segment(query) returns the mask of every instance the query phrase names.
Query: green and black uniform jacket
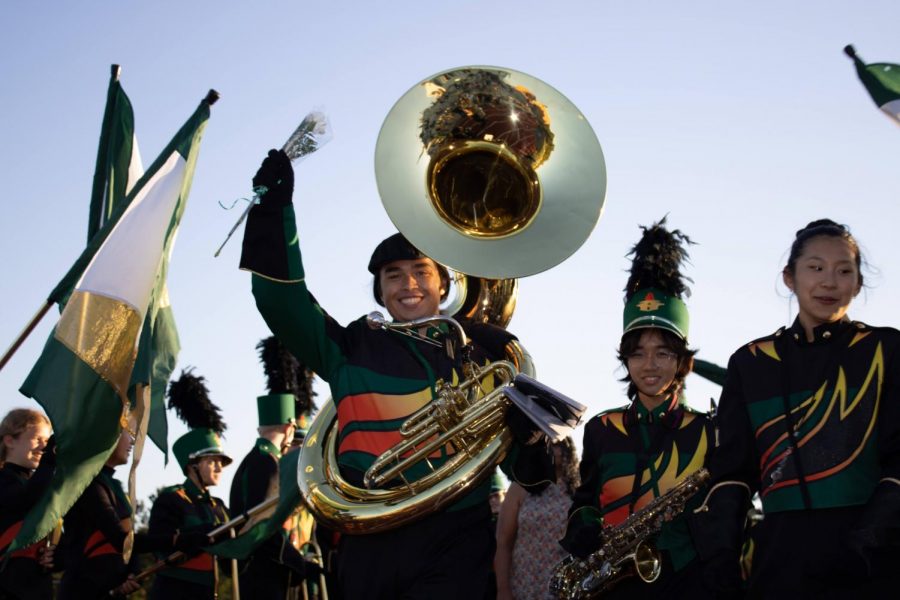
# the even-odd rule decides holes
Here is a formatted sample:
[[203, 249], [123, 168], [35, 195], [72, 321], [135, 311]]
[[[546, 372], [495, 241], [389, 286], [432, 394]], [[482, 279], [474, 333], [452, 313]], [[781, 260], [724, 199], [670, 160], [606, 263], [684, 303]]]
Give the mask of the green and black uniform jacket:
[[[751, 494], [758, 492], [766, 515], [762, 525], [791, 533], [791, 538], [771, 542], [792, 549], [796, 557], [824, 551], [813, 532], [845, 519], [838, 532], [823, 543], [850, 548], [874, 565], [883, 552], [895, 552], [900, 542], [900, 334], [894, 328], [876, 327], [848, 320], [818, 326], [810, 343], [799, 322], [741, 347], [731, 357], [719, 407], [721, 446], [712, 460], [713, 483], [702, 525], [705, 532], [704, 558], [726, 553], [736, 556], [742, 540], [743, 523]], [[799, 568], [789, 569], [791, 578], [804, 577]], [[822, 559], [819, 564], [826, 571], [841, 565], [826, 565]]]
[[[209, 490], [201, 491], [189, 478], [181, 484], [165, 488], [155, 500], [151, 509], [148, 532], [152, 536], [174, 538], [177, 533], [194, 531], [207, 532], [228, 521], [228, 512], [223, 501], [210, 495]], [[175, 580], [208, 587], [211, 597], [217, 578], [217, 565], [213, 556], [205, 551], [190, 555], [186, 561], [159, 571], [156, 577]], [[165, 582], [167, 591], [177, 587], [171, 582]], [[158, 553], [156, 558], [163, 559], [169, 554]], [[185, 588], [195, 590], [193, 585]]]
[[[628, 406], [610, 410], [593, 417], [585, 427], [582, 458], [580, 469], [582, 483], [574, 495], [566, 534], [561, 543], [567, 551], [582, 558], [599, 549], [602, 543], [602, 528], [616, 526], [706, 464], [715, 442], [712, 423], [708, 416], [678, 403], [678, 398], [649, 411], [638, 400]], [[680, 570], [697, 555], [683, 514], [664, 525], [659, 535], [650, 540], [659, 549], [668, 553], [669, 560], [675, 570]], [[694, 497], [687, 507], [698, 505], [703, 498]]]
[[[252, 286], [258, 308], [271, 330], [293, 354], [327, 382], [336, 406], [338, 425], [338, 461], [342, 475], [352, 484], [362, 486], [363, 475], [374, 459], [401, 439], [399, 429], [404, 420], [435, 398], [437, 380], [456, 383], [459, 371], [444, 349], [410, 339], [397, 333], [371, 329], [363, 317], [343, 327], [327, 314], [307, 289], [297, 238], [293, 207], [264, 205], [253, 207], [249, 215], [244, 239], [241, 268], [253, 271]], [[474, 340], [472, 358], [478, 365], [505, 357], [503, 349], [507, 341], [515, 338], [501, 329], [485, 325], [467, 327], [467, 333]], [[542, 444], [527, 447], [514, 446], [503, 467], [511, 477], [527, 486], [548, 477], [552, 470], [526, 475], [528, 463], [536, 462], [537, 452], [543, 457], [548, 454]], [[454, 510], [486, 503], [491, 482], [486, 480], [447, 510]], [[436, 468], [449, 458], [448, 449], [444, 448], [428, 458]], [[405, 474], [413, 482], [427, 472], [427, 465], [420, 464]], [[433, 327], [427, 334], [438, 339], [441, 333]], [[492, 381], [485, 379], [482, 385], [487, 392], [492, 388]]]
[[[61, 582], [58, 599], [109, 598], [109, 591], [123, 583], [132, 569], [124, 560], [123, 553], [125, 542], [132, 530], [133, 508], [120, 482], [113, 476], [113, 468], [105, 466], [89, 485], [65, 517], [63, 539], [61, 546], [65, 553], [65, 572]], [[134, 534], [133, 554], [156, 551], [173, 550], [171, 537]]]
[[[295, 583], [302, 577], [304, 569], [304, 558], [290, 542], [288, 530], [283, 528], [263, 543], [246, 561], [241, 562], [240, 583], [242, 590], [256, 590], [258, 597], [271, 597], [259, 591], [277, 588], [274, 594], [284, 596], [291, 581], [291, 572], [295, 573], [293, 579]], [[280, 449], [264, 438], [258, 438], [252, 450], [245, 456], [235, 473], [232, 483], [230, 498], [233, 514], [238, 515], [254, 507], [278, 493]]]
[[[39, 467], [32, 473], [30, 469], [11, 463], [5, 463], [0, 470], [0, 557], [4, 554], [22, 526], [23, 519], [28, 511], [46, 490], [50, 482], [55, 464], [53, 452], [46, 452], [42, 458]], [[13, 553], [0, 564], [0, 598], [49, 599], [52, 595], [52, 576], [38, 562], [39, 550], [46, 542], [40, 541]]]

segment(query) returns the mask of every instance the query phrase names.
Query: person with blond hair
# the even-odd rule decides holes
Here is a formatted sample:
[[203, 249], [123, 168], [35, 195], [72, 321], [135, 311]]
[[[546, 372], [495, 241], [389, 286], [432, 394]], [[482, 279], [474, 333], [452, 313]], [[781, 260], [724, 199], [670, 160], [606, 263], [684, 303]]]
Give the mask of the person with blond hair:
[[[44, 414], [35, 410], [18, 408], [10, 411], [0, 422], [0, 555], [4, 554], [20, 529], [26, 513], [48, 486], [55, 466], [55, 457], [51, 440], [51, 424]], [[45, 566], [52, 564], [52, 552], [48, 548], [46, 541], [42, 540], [12, 552], [7, 560], [0, 564], [0, 598], [31, 599], [52, 598], [52, 584], [51, 573]]]

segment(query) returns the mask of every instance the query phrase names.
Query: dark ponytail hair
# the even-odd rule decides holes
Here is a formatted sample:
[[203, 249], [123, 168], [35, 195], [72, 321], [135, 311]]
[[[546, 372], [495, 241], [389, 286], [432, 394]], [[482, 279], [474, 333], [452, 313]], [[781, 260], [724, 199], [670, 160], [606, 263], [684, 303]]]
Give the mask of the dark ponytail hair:
[[809, 223], [803, 228], [797, 231], [789, 255], [784, 271], [792, 276], [796, 276], [796, 263], [810, 240], [820, 236], [841, 238], [846, 241], [853, 251], [858, 274], [858, 285], [863, 286], [862, 265], [864, 261], [858, 243], [846, 225], [839, 224], [830, 219], [819, 219]]

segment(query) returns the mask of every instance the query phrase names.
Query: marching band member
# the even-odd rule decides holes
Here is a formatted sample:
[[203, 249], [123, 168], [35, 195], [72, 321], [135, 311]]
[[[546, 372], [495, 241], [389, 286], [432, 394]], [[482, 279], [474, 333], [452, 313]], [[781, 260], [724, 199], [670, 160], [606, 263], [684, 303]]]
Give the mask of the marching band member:
[[[282, 151], [270, 151], [252, 182], [268, 188], [260, 203], [249, 211], [240, 268], [253, 272], [252, 285], [258, 308], [272, 331], [291, 352], [328, 382], [336, 408], [339, 433], [338, 461], [342, 477], [361, 487], [364, 472], [377, 456], [394, 444], [402, 420], [432, 400], [437, 379], [452, 381], [458, 373], [444, 350], [392, 332], [371, 329], [363, 318], [342, 327], [321, 308], [307, 289], [298, 243], [292, 198], [293, 174], [289, 158]], [[493, 535], [488, 497], [490, 481], [484, 481], [452, 506], [407, 525], [376, 534], [342, 535], [338, 571], [339, 583], [345, 598], [441, 598], [482, 597], [488, 579]], [[379, 243], [367, 265], [374, 278], [373, 296], [395, 320], [403, 322], [435, 316], [450, 286], [447, 270], [422, 254], [398, 233]], [[474, 342], [473, 357], [479, 363], [504, 357], [503, 347], [512, 336], [502, 330], [483, 325], [466, 328]], [[525, 453], [519, 445], [510, 454], [520, 457], [514, 472], [522, 479], [526, 469], [525, 455], [538, 453], [532, 445]], [[439, 328], [431, 327], [421, 333], [432, 339], [443, 336]], [[447, 457], [442, 455], [431, 460], [439, 466]], [[543, 445], [537, 449], [549, 465]], [[411, 479], [422, 475], [407, 473]]]
[[[186, 600], [216, 597], [219, 577], [218, 563], [213, 556], [200, 548], [211, 544], [207, 533], [228, 520], [228, 513], [223, 501], [211, 495], [209, 488], [218, 485], [223, 469], [233, 461], [222, 449], [220, 437], [226, 427], [216, 405], [210, 401], [203, 377], [194, 375], [186, 369], [177, 381], [171, 382], [168, 389], [169, 405], [189, 427], [189, 431], [177, 439], [172, 446], [173, 453], [186, 478], [183, 483], [162, 489], [151, 508], [148, 531], [150, 535], [171, 539], [174, 548], [188, 554], [186, 561], [164, 568], [157, 573], [148, 597], [155, 600]], [[158, 553], [158, 558], [165, 558], [168, 553]]]
[[121, 484], [113, 475], [116, 467], [126, 464], [134, 444], [133, 423], [128, 423], [129, 427], [123, 427], [117, 443], [101, 471], [91, 482], [65, 517], [64, 536], [60, 549], [65, 548], [65, 572], [61, 580], [57, 598], [63, 600], [107, 599], [111, 596], [126, 596], [141, 588], [131, 573], [130, 560], [133, 553], [173, 550], [172, 538], [133, 533], [132, 519], [134, 513], [129, 499]]
[[[633, 263], [625, 290], [624, 329], [617, 355], [627, 373], [623, 380], [628, 386], [629, 405], [603, 412], [590, 420], [585, 427], [580, 471], [582, 484], [575, 493], [566, 534], [561, 543], [570, 554], [582, 559], [599, 549], [604, 541], [604, 528], [613, 528], [703, 466], [715, 444], [710, 417], [687, 407], [683, 393], [684, 379], [691, 370], [695, 351], [688, 347], [689, 313], [681, 298], [688, 290], [678, 269], [688, 255], [681, 242], [691, 243], [679, 230], [667, 231], [664, 220], [645, 229], [640, 242], [632, 249]], [[709, 598], [697, 573], [699, 563], [684, 514], [664, 524], [656, 539], [647, 540], [661, 553], [662, 571], [657, 581], [648, 584], [636, 577], [622, 580], [607, 595], [616, 598]]]
[[[55, 453], [51, 437], [51, 425], [46, 416], [38, 411], [26, 409], [12, 409], [0, 423], [0, 556], [4, 553], [22, 526], [22, 521], [26, 513], [47, 488], [55, 466]], [[52, 576], [48, 567], [52, 565], [52, 553], [43, 540], [14, 552], [0, 563], [0, 599], [42, 600], [52, 598]]]
[[[267, 374], [269, 394], [257, 397], [258, 427], [259, 437], [252, 448], [239, 465], [232, 483], [230, 499], [233, 512], [238, 515], [279, 493], [279, 462], [283, 454], [291, 447], [295, 431], [296, 405], [302, 394], [301, 387], [311, 375], [273, 336], [264, 340], [257, 346]], [[289, 519], [280, 531], [264, 542], [246, 561], [242, 561], [239, 580], [241, 595], [248, 598], [283, 600], [294, 581], [319, 574], [315, 563], [308, 562], [291, 542], [293, 519]], [[306, 401], [311, 402], [311, 398], [307, 396]]]
[[748, 594], [754, 598], [887, 598], [897, 594], [895, 571], [900, 552], [900, 331], [850, 320], [847, 310], [863, 285], [859, 245], [846, 227], [824, 218], [812, 222], [796, 233], [782, 278], [797, 299], [799, 310], [793, 324], [742, 346], [731, 357], [719, 407], [721, 445], [711, 464], [713, 486], [697, 520], [708, 577], [723, 593], [740, 587], [738, 561], [745, 518], [752, 493], [759, 492], [765, 518], [753, 528], [753, 550]]

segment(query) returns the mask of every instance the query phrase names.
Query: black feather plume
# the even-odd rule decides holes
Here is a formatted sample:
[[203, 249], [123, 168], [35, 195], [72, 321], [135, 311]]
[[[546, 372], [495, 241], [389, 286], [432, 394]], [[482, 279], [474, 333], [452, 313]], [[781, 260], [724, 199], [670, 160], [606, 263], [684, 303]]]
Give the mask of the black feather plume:
[[310, 414], [316, 409], [312, 398], [316, 395], [312, 388], [314, 373], [289, 352], [276, 337], [271, 336], [260, 341], [256, 346], [267, 380], [267, 389], [270, 394], [276, 394], [289, 393], [294, 395], [296, 400], [296, 415]]
[[209, 428], [221, 435], [227, 427], [221, 416], [220, 409], [209, 398], [209, 392], [205, 384], [205, 378], [192, 374], [193, 366], [183, 370], [178, 380], [172, 381], [168, 387], [169, 409], [174, 408], [179, 418], [186, 423], [190, 429], [203, 428]]
[[670, 231], [665, 228], [666, 216], [660, 221], [648, 227], [641, 227], [643, 234], [640, 240], [626, 255], [632, 257], [632, 264], [628, 281], [624, 290], [626, 302], [637, 291], [648, 288], [656, 288], [682, 299], [690, 294], [690, 290], [684, 281], [693, 282], [690, 278], [683, 276], [680, 271], [681, 265], [688, 260], [689, 256], [684, 246], [695, 244], [679, 230]]

